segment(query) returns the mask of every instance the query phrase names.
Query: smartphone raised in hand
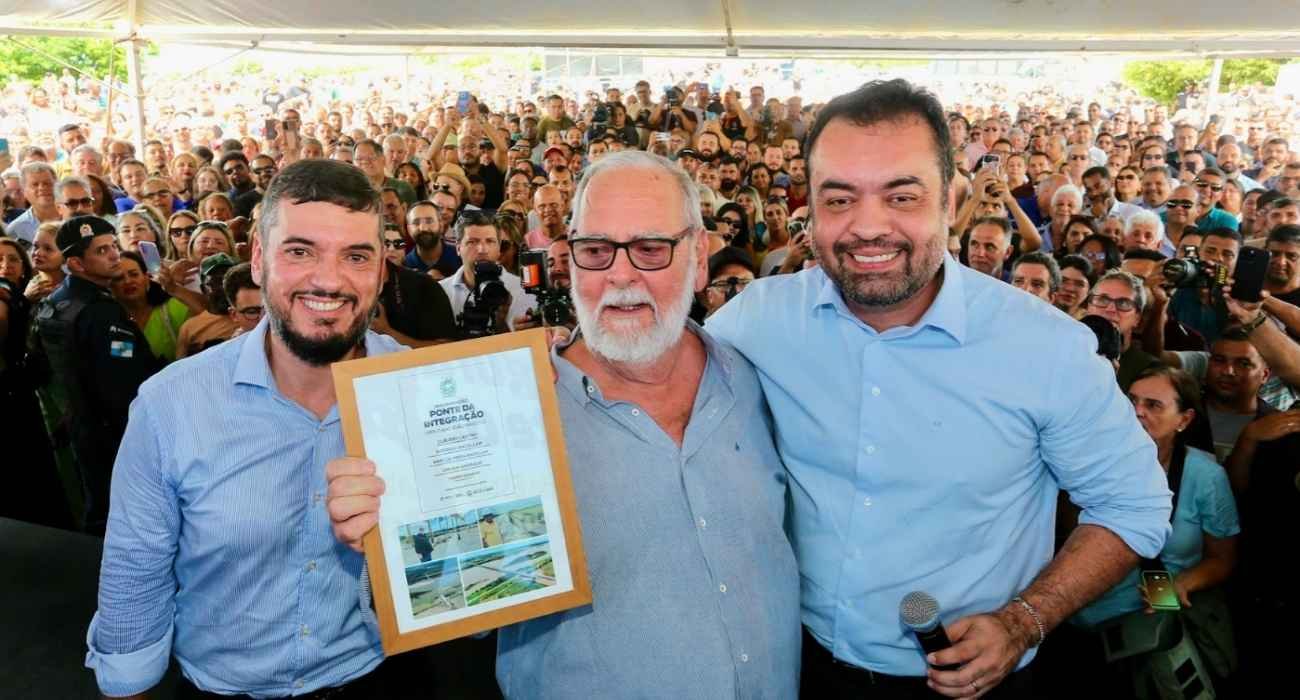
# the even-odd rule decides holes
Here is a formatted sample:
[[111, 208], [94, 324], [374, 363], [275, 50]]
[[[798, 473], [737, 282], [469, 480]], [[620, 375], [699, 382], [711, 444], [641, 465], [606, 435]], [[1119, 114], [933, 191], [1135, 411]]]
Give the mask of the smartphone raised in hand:
[[139, 252], [145, 263], [146, 271], [151, 275], [156, 275], [161, 271], [162, 265], [162, 260], [157, 245], [150, 241], [139, 241], [138, 246]]
[[1246, 246], [1241, 249], [1234, 269], [1232, 285], [1230, 294], [1233, 298], [1241, 301], [1254, 303], [1262, 301], [1262, 293], [1270, 259], [1270, 251], [1250, 246]]
[[471, 101], [471, 93], [468, 91], [460, 91], [458, 95], [456, 107], [459, 114], [463, 116], [467, 115], [469, 112]]

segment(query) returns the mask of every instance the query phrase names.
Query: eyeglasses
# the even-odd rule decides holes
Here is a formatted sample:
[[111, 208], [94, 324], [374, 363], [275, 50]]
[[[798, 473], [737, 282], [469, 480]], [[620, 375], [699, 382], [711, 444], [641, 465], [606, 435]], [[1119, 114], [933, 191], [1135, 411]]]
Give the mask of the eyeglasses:
[[239, 308], [236, 311], [239, 315], [246, 319], [251, 321], [260, 319], [263, 314], [264, 307], [260, 305], [254, 305], [256, 306], [251, 306]]
[[453, 189], [449, 184], [435, 184], [430, 186], [430, 192], [440, 192], [450, 194], [454, 194]]
[[93, 206], [95, 200], [91, 197], [82, 198], [66, 199], [63, 204], [70, 209]]
[[401, 249], [405, 246], [405, 242], [400, 238], [396, 239], [385, 239], [384, 244], [386, 248], [393, 249]]
[[783, 204], [787, 202], [787, 198], [777, 195], [769, 195], [767, 198], [766, 203], [770, 204], [779, 203]]
[[1139, 179], [1135, 176], [1130, 174], [1123, 174], [1115, 176], [1117, 180], [1134, 180]]
[[1197, 180], [1192, 184], [1199, 189], [1205, 189], [1207, 188], [1216, 192], [1221, 191], [1225, 188], [1222, 184], [1216, 185], [1204, 180]]
[[1089, 296], [1088, 304], [1104, 309], [1109, 308], [1113, 305], [1116, 310], [1123, 312], [1131, 311], [1136, 308], [1136, 301], [1128, 298], [1115, 298], [1102, 294], [1095, 294]]
[[1166, 202], [1167, 208], [1173, 208], [1192, 209], [1195, 205], [1193, 201], [1180, 199], [1171, 199]]
[[742, 291], [754, 279], [736, 277], [732, 276], [727, 278], [718, 280], [709, 284], [709, 288], [718, 289], [726, 289], [733, 286]]
[[613, 264], [619, 249], [626, 250], [629, 260], [636, 269], [643, 271], [655, 271], [667, 268], [672, 264], [674, 249], [689, 233], [689, 228], [684, 230], [676, 237], [644, 237], [625, 242], [616, 242], [601, 238], [571, 238], [572, 262], [581, 269], [597, 271], [609, 269]]
[[192, 236], [199, 226], [195, 225], [195, 226], [169, 228], [169, 235], [173, 237]]

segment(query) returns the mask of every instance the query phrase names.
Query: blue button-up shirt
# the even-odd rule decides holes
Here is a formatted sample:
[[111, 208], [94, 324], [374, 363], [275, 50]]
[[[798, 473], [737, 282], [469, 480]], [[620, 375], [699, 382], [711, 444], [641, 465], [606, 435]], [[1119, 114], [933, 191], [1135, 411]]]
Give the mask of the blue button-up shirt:
[[838, 659], [888, 675], [921, 676], [926, 666], [918, 644], [900, 623], [899, 602], [910, 591], [927, 591], [941, 602], [943, 622], [998, 609], [1024, 589], [1052, 558], [1057, 491], [1063, 487], [1083, 510], [1080, 521], [1109, 528], [1141, 555], [1154, 556], [1169, 534], [1170, 495], [1154, 447], [1116, 384], [1113, 368], [1096, 355], [1096, 340], [1088, 329], [1054, 308], [944, 256], [942, 288], [917, 324], [877, 332], [851, 314], [835, 285], [820, 268], [757, 281], [711, 316], [707, 328], [754, 363], [775, 419], [777, 445], [791, 478], [791, 533], [801, 573], [803, 623]]
[[[268, 364], [264, 343], [269, 321], [265, 318], [254, 330], [194, 357], [172, 364], [140, 387], [114, 468], [110, 513], [101, 566], [98, 610], [89, 628], [87, 666], [94, 669], [101, 692], [115, 697], [143, 692], [160, 681], [174, 653], [185, 675], [203, 690], [280, 697], [344, 683], [371, 671], [384, 658], [371, 613], [364, 620], [359, 580], [364, 558], [334, 539], [325, 505], [325, 463], [345, 453], [336, 407], [323, 421], [279, 393]], [[367, 333], [365, 350], [372, 356], [402, 349], [389, 337]]]
[[800, 645], [798, 578], [793, 553], [783, 528], [786, 505], [786, 476], [771, 438], [772, 424], [753, 368], [732, 350], [715, 344], [698, 326], [690, 325], [706, 345], [708, 356], [681, 447], [637, 404], [605, 398], [596, 382], [558, 354], [551, 355], [558, 374], [557, 392], [593, 593], [594, 604], [501, 629], [496, 676], [507, 698], [661, 698], [715, 700], [723, 698], [794, 698], [797, 694]]

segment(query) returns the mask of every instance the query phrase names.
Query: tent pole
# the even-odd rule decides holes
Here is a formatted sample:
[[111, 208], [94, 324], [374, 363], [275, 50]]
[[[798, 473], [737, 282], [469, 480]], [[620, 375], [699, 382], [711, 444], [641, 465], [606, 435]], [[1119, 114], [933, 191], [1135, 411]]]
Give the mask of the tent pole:
[[1224, 61], [1222, 58], [1215, 58], [1210, 79], [1209, 90], [1209, 94], [1207, 98], [1206, 109], [1203, 122], [1203, 128], [1208, 124], [1210, 116], [1215, 113], [1219, 99], [1222, 72]]
[[145, 140], [145, 130], [144, 95], [142, 86], [139, 49], [139, 39], [133, 35], [129, 42], [128, 63], [128, 71], [129, 89], [131, 96], [133, 141], [136, 148], [136, 153], [142, 156]]

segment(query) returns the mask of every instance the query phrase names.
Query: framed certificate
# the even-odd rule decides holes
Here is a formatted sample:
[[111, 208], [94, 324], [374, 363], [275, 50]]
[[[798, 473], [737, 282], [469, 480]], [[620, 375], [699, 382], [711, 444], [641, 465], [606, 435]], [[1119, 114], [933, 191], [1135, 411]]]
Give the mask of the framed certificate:
[[372, 460], [386, 485], [376, 527], [364, 536], [364, 545], [384, 651], [390, 655], [591, 603], [592, 598], [544, 331], [539, 329], [333, 364], [332, 368], [347, 453]]

